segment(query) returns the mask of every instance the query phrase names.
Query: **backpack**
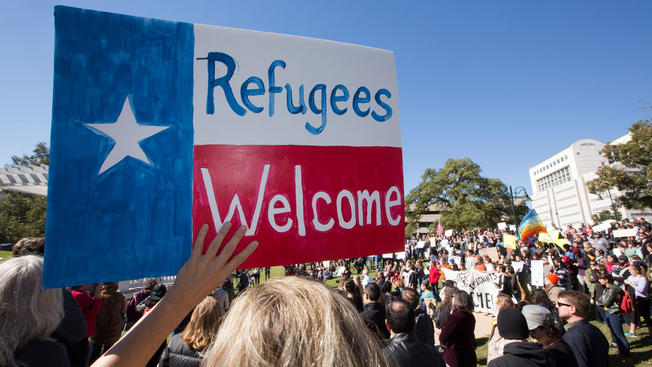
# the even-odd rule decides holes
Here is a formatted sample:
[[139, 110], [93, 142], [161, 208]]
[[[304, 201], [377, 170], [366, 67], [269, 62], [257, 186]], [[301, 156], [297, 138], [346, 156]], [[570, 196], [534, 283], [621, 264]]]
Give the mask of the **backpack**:
[[434, 321], [436, 317], [437, 306], [436, 305], [436, 300], [432, 298], [425, 298], [423, 301], [424, 307], [425, 305], [425, 310], [428, 316], [430, 317], [432, 321]]
[[624, 291], [620, 305], [620, 309], [624, 314], [630, 313], [634, 311], [634, 305], [633, 298], [630, 293], [631, 292], [625, 291]]

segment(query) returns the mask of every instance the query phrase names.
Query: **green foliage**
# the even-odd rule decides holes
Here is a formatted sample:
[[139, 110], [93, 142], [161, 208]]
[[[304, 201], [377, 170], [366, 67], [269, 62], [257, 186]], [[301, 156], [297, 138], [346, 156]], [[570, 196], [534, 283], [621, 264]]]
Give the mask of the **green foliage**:
[[[45, 226], [46, 198], [37, 195], [9, 192], [0, 192], [0, 242], [15, 242], [24, 237], [39, 236], [44, 236]], [[49, 165], [49, 150], [46, 143], [42, 142], [37, 144], [31, 155], [24, 154], [22, 157], [16, 156], [11, 157], [13, 164], [22, 166], [37, 165]]]
[[13, 164], [18, 165], [24, 166], [35, 165], [49, 165], [49, 149], [45, 142], [41, 142], [36, 145], [32, 155], [23, 155], [22, 157], [16, 156], [11, 157]]
[[596, 214], [593, 214], [592, 216], [594, 223], [600, 223], [610, 219], [617, 220], [618, 220], [622, 219], [620, 213], [616, 211], [616, 215], [610, 210], [604, 210]]
[[612, 188], [616, 188], [623, 194], [613, 201], [629, 209], [639, 209], [652, 208], [652, 120], [636, 122], [629, 130], [631, 134], [631, 140], [624, 144], [612, 145], [607, 143], [601, 152], [615, 164], [600, 167], [596, 172], [597, 178], [587, 183], [588, 191], [594, 194], [603, 193]]
[[[445, 228], [457, 230], [494, 227], [505, 217], [511, 217], [511, 198], [508, 187], [498, 179], [490, 179], [482, 176], [480, 166], [468, 158], [461, 159], [448, 159], [443, 167], [439, 170], [428, 168], [422, 176], [422, 180], [406, 197], [408, 224], [406, 235], [412, 233], [411, 229], [430, 205], [436, 204], [448, 208], [442, 215], [442, 224]], [[528, 211], [524, 203], [516, 206], [517, 217], [521, 217]]]
[[10, 192], [0, 201], [0, 242], [7, 242], [14, 243], [24, 237], [44, 236], [45, 226], [46, 198], [41, 196]]

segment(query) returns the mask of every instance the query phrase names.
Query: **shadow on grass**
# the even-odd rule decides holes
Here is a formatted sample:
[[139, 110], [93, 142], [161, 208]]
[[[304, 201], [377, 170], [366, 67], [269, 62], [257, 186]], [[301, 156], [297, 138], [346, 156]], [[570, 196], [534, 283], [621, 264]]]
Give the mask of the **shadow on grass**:
[[[482, 337], [484, 338], [480, 338], [476, 339], [476, 354], [479, 355], [483, 355], [483, 357], [478, 359], [478, 365], [486, 365], [487, 363], [487, 359], [488, 341], [489, 337]], [[479, 350], [484, 350], [484, 353], [478, 353]]]

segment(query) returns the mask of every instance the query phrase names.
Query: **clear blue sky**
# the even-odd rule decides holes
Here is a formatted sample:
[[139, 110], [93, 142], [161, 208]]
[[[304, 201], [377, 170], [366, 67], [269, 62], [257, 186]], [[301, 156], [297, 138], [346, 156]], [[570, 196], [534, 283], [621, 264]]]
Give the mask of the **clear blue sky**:
[[[638, 120], [652, 118], [652, 88], [652, 0], [614, 1], [521, 0], [505, 1], [371, 1], [367, 0], [295, 1], [132, 1], [109, 1], [62, 1], [58, 4], [157, 18], [299, 35], [359, 44], [392, 50], [396, 56], [402, 129], [406, 193], [417, 184], [425, 168], [441, 168], [447, 158], [469, 157], [482, 167], [484, 175], [501, 179], [508, 184], [525, 186], [531, 192], [528, 168], [582, 138], [592, 138], [605, 142], [624, 134], [629, 126]], [[49, 141], [51, 115], [53, 60], [53, 3], [45, 1], [14, 1], [0, 3], [0, 150], [0, 165], [10, 163], [10, 155], [30, 152], [38, 141]]]

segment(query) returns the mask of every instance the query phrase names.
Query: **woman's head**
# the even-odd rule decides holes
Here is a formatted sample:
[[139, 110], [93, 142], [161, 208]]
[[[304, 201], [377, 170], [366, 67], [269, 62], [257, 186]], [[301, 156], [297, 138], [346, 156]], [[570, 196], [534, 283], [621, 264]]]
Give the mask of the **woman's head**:
[[503, 293], [499, 293], [497, 296], [496, 302], [497, 308], [496, 313], [497, 313], [506, 308], [512, 308], [516, 306], [512, 300], [511, 296], [508, 295]]
[[386, 366], [380, 345], [364, 325], [356, 310], [348, 300], [321, 283], [297, 277], [284, 277], [266, 282], [256, 287], [249, 289], [235, 299], [205, 359], [205, 365], [216, 366], [376, 366]]
[[182, 333], [181, 337], [186, 345], [196, 350], [202, 350], [212, 343], [219, 327], [221, 322], [222, 316], [218, 302], [213, 297], [209, 296], [204, 299], [193, 311], [190, 321]]
[[62, 293], [60, 289], [41, 289], [43, 259], [37, 256], [30, 255], [26, 256], [15, 257], [0, 264], [0, 318], [0, 360], [0, 365], [14, 366], [13, 356], [15, 349], [32, 340], [49, 336], [56, 328], [63, 317], [63, 308]]
[[455, 293], [452, 302], [452, 310], [457, 311], [472, 312], [474, 309], [474, 304], [472, 299], [470, 295], [466, 292], [458, 289]]

